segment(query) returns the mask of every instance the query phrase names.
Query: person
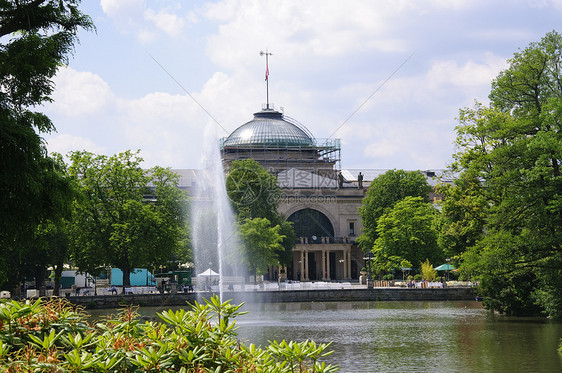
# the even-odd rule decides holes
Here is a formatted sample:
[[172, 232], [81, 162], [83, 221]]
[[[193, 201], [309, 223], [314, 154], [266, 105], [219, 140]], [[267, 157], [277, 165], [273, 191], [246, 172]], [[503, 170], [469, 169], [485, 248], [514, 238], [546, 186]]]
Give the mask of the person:
[[115, 285], [112, 285], [110, 289], [110, 290], [112, 294], [113, 295], [117, 295], [117, 289]]
[[228, 289], [230, 291], [234, 291], [234, 289], [233, 284], [229, 284]]
[[358, 179], [358, 188], [361, 189], [363, 188], [363, 176], [361, 172], [359, 172]]

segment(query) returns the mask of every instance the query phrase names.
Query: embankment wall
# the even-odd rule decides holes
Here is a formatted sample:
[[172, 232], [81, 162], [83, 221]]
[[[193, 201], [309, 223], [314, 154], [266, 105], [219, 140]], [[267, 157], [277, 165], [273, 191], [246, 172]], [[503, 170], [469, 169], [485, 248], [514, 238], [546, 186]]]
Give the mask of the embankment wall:
[[[296, 302], [322, 302], [371, 301], [430, 301], [453, 300], [474, 300], [476, 295], [476, 288], [465, 288], [423, 289], [401, 288], [348, 289], [324, 290], [266, 291], [224, 292], [224, 299], [236, 304], [244, 302], [249, 303], [273, 303]], [[208, 298], [217, 293], [207, 292], [198, 292], [196, 293], [153, 294], [106, 295], [100, 296], [73, 296], [68, 298], [72, 303], [89, 308], [114, 308], [126, 305], [163, 307], [170, 306], [179, 306], [196, 301], [200, 301], [204, 298]]]

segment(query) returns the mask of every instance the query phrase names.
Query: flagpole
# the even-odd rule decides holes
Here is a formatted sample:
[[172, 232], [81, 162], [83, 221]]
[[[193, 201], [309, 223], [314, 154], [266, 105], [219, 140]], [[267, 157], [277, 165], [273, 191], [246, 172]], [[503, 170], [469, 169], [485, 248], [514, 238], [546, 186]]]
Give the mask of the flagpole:
[[269, 82], [268, 75], [269, 77], [268, 59], [269, 55], [272, 55], [272, 53], [268, 52], [266, 48], [266, 52], [260, 51], [260, 54], [261, 56], [265, 55], [266, 57], [266, 71], [265, 75], [266, 87], [266, 109], [269, 110]]

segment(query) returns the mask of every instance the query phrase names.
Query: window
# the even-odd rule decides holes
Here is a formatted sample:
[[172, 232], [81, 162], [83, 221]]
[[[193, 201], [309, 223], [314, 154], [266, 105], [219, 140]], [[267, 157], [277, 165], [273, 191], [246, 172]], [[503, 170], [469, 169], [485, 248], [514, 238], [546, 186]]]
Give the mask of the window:
[[355, 236], [355, 222], [349, 222], [349, 236]]

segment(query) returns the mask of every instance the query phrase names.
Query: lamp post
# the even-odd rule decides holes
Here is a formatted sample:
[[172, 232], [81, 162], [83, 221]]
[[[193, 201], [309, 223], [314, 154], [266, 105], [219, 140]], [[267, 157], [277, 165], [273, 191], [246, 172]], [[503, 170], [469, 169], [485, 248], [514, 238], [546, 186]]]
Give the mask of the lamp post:
[[367, 278], [367, 287], [368, 289], [372, 289], [373, 287], [373, 281], [371, 273], [371, 263], [372, 255], [371, 251], [369, 251], [366, 253], [366, 257], [362, 258], [367, 262], [367, 269], [368, 273]]

